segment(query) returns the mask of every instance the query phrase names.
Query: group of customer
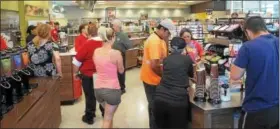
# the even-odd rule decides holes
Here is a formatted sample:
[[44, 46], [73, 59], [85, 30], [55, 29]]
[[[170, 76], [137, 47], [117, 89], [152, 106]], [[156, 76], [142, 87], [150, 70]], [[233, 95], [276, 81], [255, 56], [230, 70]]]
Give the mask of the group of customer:
[[84, 94], [85, 94], [86, 104], [85, 115], [81, 118], [84, 122], [89, 124], [93, 124], [94, 122], [96, 107], [96, 100], [100, 103], [99, 107], [101, 111], [104, 118], [103, 125], [102, 127], [107, 128], [111, 128], [113, 123], [113, 116], [118, 106], [121, 101], [121, 94], [125, 93], [125, 52], [133, 46], [129, 39], [127, 35], [121, 31], [122, 24], [120, 20], [116, 19], [112, 21], [112, 28], [99, 27], [96, 23], [84, 24], [80, 25], [79, 30], [80, 34], [75, 40], [75, 50], [77, 53], [73, 59], [74, 69], [74, 78], [78, 79], [78, 78], [82, 79], [82, 83]]
[[[192, 40], [192, 35], [191, 31], [185, 28], [181, 30], [180, 37], [174, 37], [171, 41], [171, 54], [168, 54], [167, 47], [165, 40], [170, 36], [170, 32], [176, 28], [170, 19], [166, 19], [161, 21], [157, 27], [155, 32], [151, 34], [144, 44], [144, 52], [142, 65], [140, 75], [144, 85], [145, 92], [148, 102], [148, 108], [150, 128], [188, 128], [187, 124], [190, 119], [190, 110], [188, 90], [189, 86], [189, 79], [194, 77], [193, 64], [203, 60], [203, 52], [202, 48], [196, 41]], [[84, 24], [80, 26], [79, 30], [81, 34], [76, 38], [75, 49], [78, 52], [73, 61], [75, 68], [74, 78], [81, 78], [86, 98], [86, 107], [85, 114], [81, 119], [88, 124], [94, 124], [96, 100], [100, 103], [100, 108], [104, 119], [102, 128], [113, 128], [113, 117], [116, 110], [121, 101], [121, 94], [124, 93], [124, 67], [125, 51], [131, 47], [127, 35], [120, 31], [121, 23], [119, 20], [114, 20], [112, 28], [99, 27], [95, 24]], [[245, 42], [239, 51], [237, 58], [231, 68], [231, 79], [236, 80], [240, 79], [246, 71], [247, 76], [245, 90], [245, 96], [242, 108], [242, 113], [239, 124], [239, 128], [252, 128], [256, 129], [265, 128], [271, 129], [278, 128], [279, 124], [279, 46], [279, 38], [268, 33], [264, 21], [261, 17], [255, 16], [247, 18], [243, 28], [249, 41]], [[39, 43], [30, 41], [27, 46], [32, 61], [36, 66], [35, 75], [40, 76], [62, 75], [61, 70], [61, 64], [57, 49], [49, 39], [50, 35], [50, 26], [44, 24], [36, 27]], [[55, 57], [55, 63], [52, 63], [52, 57]]]
[[[143, 81], [144, 87], [148, 102], [148, 108], [150, 128], [188, 128], [188, 121], [191, 120], [188, 90], [189, 86], [189, 79], [193, 77], [193, 63], [197, 63], [204, 58], [202, 58], [203, 52], [202, 48], [197, 42], [193, 41], [191, 31], [185, 28], [181, 30], [180, 37], [173, 38], [170, 43], [171, 54], [167, 55], [165, 39], [170, 36], [170, 31], [175, 28], [171, 20], [166, 19], [166, 20], [161, 21], [156, 30], [147, 40], [144, 45], [144, 53], [143, 62], [141, 70], [141, 80]], [[236, 80], [241, 79], [246, 71], [245, 97], [242, 107], [242, 113], [239, 122], [239, 129], [243, 128], [248, 129], [252, 128], [256, 129], [260, 129], [264, 128], [269, 129], [279, 128], [279, 43], [279, 38], [276, 37], [268, 32], [264, 21], [261, 17], [255, 16], [247, 18], [243, 27], [248, 41], [242, 46], [236, 59], [231, 68], [231, 79]]]

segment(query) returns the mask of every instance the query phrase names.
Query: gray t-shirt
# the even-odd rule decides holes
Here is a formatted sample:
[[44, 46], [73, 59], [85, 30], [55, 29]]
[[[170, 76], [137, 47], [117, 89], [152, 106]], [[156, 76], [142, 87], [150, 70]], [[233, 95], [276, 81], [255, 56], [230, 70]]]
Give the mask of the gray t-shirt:
[[133, 45], [131, 41], [129, 39], [128, 35], [123, 32], [117, 32], [116, 34], [116, 38], [114, 43], [112, 47], [113, 49], [121, 51], [121, 52], [124, 57], [126, 50], [127, 50], [133, 47]]

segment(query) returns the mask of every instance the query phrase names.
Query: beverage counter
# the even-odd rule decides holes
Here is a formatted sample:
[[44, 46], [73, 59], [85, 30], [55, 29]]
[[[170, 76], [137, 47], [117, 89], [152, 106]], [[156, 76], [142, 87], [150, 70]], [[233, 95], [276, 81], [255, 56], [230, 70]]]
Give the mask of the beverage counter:
[[38, 87], [35, 89], [33, 89], [31, 93], [25, 96], [24, 97], [22, 101], [14, 105], [14, 108], [6, 114], [3, 117], [0, 124], [0, 128], [59, 128], [61, 121], [60, 97], [59, 92], [59, 79], [54, 77], [42, 77], [38, 78], [34, 78], [30, 80], [33, 83], [37, 83]]
[[231, 93], [231, 100], [226, 102], [223, 102], [223, 101], [219, 104], [214, 105], [208, 102], [198, 102], [194, 101], [194, 94], [195, 90], [194, 87], [190, 87], [189, 90], [190, 99], [192, 110], [192, 128], [232, 128], [236, 127], [236, 123], [234, 126], [234, 119], [233, 114], [237, 111], [241, 109], [242, 104], [244, 97], [244, 92], [237, 91]]
[[73, 67], [72, 60], [74, 55], [75, 57], [76, 53], [73, 48], [69, 51], [64, 53], [61, 53], [60, 52], [63, 77], [64, 78], [60, 79], [60, 99], [62, 103], [66, 102], [68, 103], [69, 101], [72, 105], [75, 101], [75, 100], [79, 98], [82, 94], [81, 80], [74, 80], [73, 75]]

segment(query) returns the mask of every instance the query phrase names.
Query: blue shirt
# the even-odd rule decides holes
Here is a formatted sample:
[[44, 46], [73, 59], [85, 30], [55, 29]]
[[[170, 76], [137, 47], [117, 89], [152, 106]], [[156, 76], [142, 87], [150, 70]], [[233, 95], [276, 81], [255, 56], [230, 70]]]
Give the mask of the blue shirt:
[[243, 110], [247, 112], [254, 112], [263, 109], [278, 105], [279, 101], [279, 54], [278, 56], [279, 50], [279, 38], [276, 37], [270, 34], [266, 35], [263, 35], [257, 38], [250, 41], [245, 42], [243, 46], [240, 48], [239, 53], [234, 63], [237, 66], [246, 70], [247, 78], [246, 76], [245, 91], [245, 97], [243, 103]]

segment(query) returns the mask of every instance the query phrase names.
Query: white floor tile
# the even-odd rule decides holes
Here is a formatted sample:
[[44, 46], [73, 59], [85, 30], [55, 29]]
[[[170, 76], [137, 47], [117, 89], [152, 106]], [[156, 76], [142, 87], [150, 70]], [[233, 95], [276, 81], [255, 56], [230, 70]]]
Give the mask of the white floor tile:
[[[127, 91], [122, 97], [122, 101], [115, 115], [114, 120], [114, 127], [117, 128], [148, 128], [148, 121], [147, 102], [146, 97], [144, 91], [143, 84], [140, 79], [139, 74], [140, 76], [140, 69], [138, 68], [133, 68], [135, 69], [128, 70], [126, 73], [126, 87], [127, 85], [126, 91]], [[100, 128], [102, 124], [102, 117], [97, 104], [97, 114], [96, 112], [97, 117], [95, 118], [95, 122], [93, 125], [89, 125], [82, 122], [82, 117], [84, 113], [85, 104], [85, 100], [83, 95], [74, 105], [66, 106], [61, 106], [62, 114], [62, 122], [60, 126], [60, 128]]]

